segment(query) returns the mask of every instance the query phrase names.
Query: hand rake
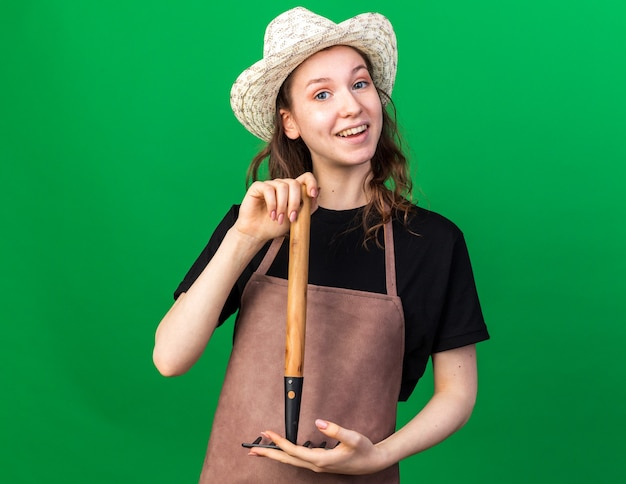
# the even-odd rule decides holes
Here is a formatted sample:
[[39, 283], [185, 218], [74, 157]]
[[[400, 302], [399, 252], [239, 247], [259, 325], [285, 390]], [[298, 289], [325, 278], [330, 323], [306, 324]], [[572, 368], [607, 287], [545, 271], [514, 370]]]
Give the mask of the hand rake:
[[[306, 192], [306, 186], [302, 184], [302, 205], [296, 221], [290, 226], [287, 301], [286, 338], [284, 383], [285, 395], [285, 428], [286, 438], [296, 445], [297, 439], [303, 383], [304, 352], [307, 296], [310, 229], [311, 201]], [[250, 448], [255, 447], [278, 448], [273, 442], [269, 444], [261, 444], [262, 437], [258, 437], [254, 442], [241, 444], [245, 447]]]

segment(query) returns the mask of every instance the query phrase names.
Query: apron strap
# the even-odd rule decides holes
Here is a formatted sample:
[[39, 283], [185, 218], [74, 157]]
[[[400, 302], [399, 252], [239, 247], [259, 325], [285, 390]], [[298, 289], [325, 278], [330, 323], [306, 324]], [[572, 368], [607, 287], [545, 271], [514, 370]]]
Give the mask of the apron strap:
[[269, 269], [280, 249], [286, 237], [279, 237], [275, 239], [274, 238], [268, 250], [258, 268], [256, 272], [262, 275], [265, 275]]
[[387, 294], [390, 296], [397, 296], [396, 271], [395, 256], [393, 232], [392, 220], [391, 217], [384, 226], [385, 250], [385, 261], [386, 283]]
[[[384, 226], [385, 252], [385, 261], [386, 285], [387, 295], [393, 296], [397, 296], [396, 271], [394, 243], [392, 222], [391, 218]], [[261, 275], [265, 275], [269, 269], [280, 249], [286, 237], [280, 237], [273, 240], [268, 250], [258, 268], [256, 272]]]

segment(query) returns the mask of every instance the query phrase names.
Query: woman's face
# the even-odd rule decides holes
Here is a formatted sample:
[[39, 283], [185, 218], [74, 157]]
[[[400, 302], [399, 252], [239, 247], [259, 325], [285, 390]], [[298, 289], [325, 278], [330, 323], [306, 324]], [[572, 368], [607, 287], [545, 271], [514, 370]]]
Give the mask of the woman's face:
[[337, 46], [318, 52], [307, 59], [292, 73], [290, 90], [288, 96], [291, 102], [291, 109], [280, 109], [286, 135], [292, 139], [302, 138], [311, 153], [314, 169], [318, 170], [325, 166], [336, 168], [345, 168], [359, 166], [369, 170], [369, 163], [375, 152], [382, 129], [382, 105], [363, 58], [355, 49], [345, 46]]

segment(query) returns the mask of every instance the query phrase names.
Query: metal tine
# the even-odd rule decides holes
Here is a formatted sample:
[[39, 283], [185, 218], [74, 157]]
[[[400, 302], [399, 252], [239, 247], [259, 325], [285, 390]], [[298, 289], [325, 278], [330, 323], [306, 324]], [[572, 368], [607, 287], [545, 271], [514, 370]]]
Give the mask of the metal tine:
[[254, 442], [250, 443], [242, 443], [242, 446], [246, 448], [260, 447], [263, 448], [277, 449], [280, 450], [280, 448], [273, 442], [268, 443], [270, 444], [262, 444], [261, 442], [262, 440], [262, 436], [259, 436]]
[[[268, 444], [261, 444], [262, 440], [262, 436], [259, 436], [254, 442], [250, 443], [242, 443], [242, 446], [248, 448], [258, 447], [265, 448], [276, 449], [281, 450], [273, 441]], [[338, 440], [334, 446], [330, 447], [326, 441], [321, 442], [319, 446], [314, 446], [310, 440], [307, 440], [303, 445], [304, 447], [311, 448], [318, 448], [328, 450], [330, 450], [335, 448], [342, 443]]]
[[333, 447], [327, 445], [329, 444], [325, 441], [321, 442], [319, 446], [313, 446], [311, 442], [312, 441], [308, 441], [306, 442], [305, 442], [304, 446], [310, 448], [317, 448], [326, 450], [330, 450], [336, 448], [341, 442], [338, 441]]

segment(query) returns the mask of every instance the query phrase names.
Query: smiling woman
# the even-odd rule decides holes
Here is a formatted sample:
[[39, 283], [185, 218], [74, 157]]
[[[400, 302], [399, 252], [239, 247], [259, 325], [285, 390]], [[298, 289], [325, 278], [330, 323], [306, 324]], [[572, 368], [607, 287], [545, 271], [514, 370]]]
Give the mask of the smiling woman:
[[[252, 161], [249, 172], [252, 182], [240, 205], [233, 205], [174, 294], [177, 300], [158, 326], [153, 361], [164, 376], [184, 374], [200, 357], [217, 326], [237, 312], [234, 343], [201, 476], [201, 482], [258, 482], [259, 476], [268, 482], [399, 482], [399, 460], [439, 443], [466, 423], [472, 413], [477, 391], [475, 344], [488, 338], [462, 232], [449, 220], [412, 204], [406, 158], [398, 146], [396, 124], [386, 111], [396, 74], [396, 37], [389, 21], [380, 14], [364, 13], [338, 25], [305, 9], [297, 7], [278, 16], [266, 29], [264, 58], [241, 74], [231, 90], [231, 105], [236, 116], [251, 133], [269, 143]], [[310, 198], [311, 208], [305, 365], [307, 372], [298, 439], [289, 440], [278, 434], [283, 416], [280, 387], [284, 348], [288, 258], [285, 237], [294, 222], [301, 223], [301, 208]], [[398, 432], [395, 428], [397, 400], [407, 400], [432, 357], [436, 390], [427, 405]], [[247, 452], [240, 445], [260, 433], [269, 440]], [[326, 441], [332, 450], [309, 448], [304, 441]], [[259, 167], [267, 160], [269, 180], [258, 180]]]
[[[300, 65], [290, 76], [290, 82], [284, 87], [289, 104], [279, 108], [285, 133], [292, 141], [301, 138], [310, 151], [317, 178], [334, 182], [336, 187], [342, 186], [345, 191], [348, 183], [355, 185], [351, 188], [352, 199], [342, 201], [352, 207], [364, 205], [369, 197], [362, 189], [370, 173], [369, 164], [375, 153], [382, 128], [382, 104], [365, 63], [363, 56], [351, 47], [335, 46], [314, 54]], [[327, 207], [340, 209], [345, 207]]]

